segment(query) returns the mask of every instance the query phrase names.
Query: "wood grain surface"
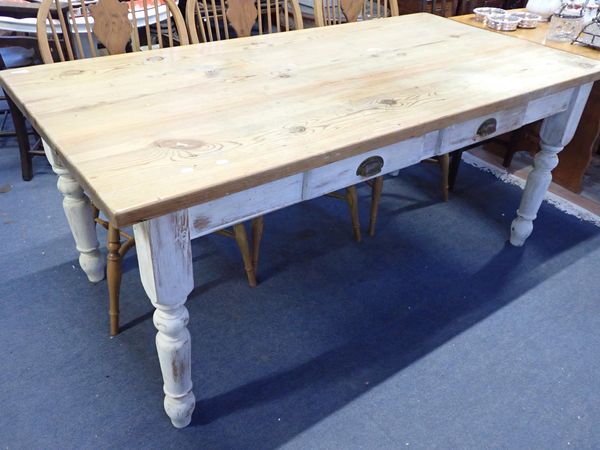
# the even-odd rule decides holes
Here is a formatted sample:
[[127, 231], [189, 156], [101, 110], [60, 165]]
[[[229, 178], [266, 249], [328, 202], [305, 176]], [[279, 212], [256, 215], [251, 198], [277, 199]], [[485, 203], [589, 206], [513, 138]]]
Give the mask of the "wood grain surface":
[[0, 73], [0, 81], [93, 199], [117, 226], [123, 226], [208, 201], [502, 109], [508, 109], [567, 88], [600, 79], [599, 62], [426, 14], [405, 16], [305, 30], [34, 67]]

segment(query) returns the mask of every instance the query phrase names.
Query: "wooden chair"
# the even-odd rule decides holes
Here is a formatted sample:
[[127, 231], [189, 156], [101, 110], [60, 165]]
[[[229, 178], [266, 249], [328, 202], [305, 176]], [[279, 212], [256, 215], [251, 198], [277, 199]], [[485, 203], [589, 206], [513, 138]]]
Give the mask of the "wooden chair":
[[[67, 10], [65, 15], [58, 7], [58, 19], [52, 20], [50, 13], [51, 7], [60, 5], [59, 0], [44, 0], [37, 14], [37, 29], [40, 52], [43, 62], [48, 63], [136, 51], [189, 44], [184, 20], [174, 0], [142, 0], [141, 4], [132, 0], [121, 2], [117, 0], [102, 0], [95, 2], [84, 0], [74, 6], [72, 0], [66, 0]], [[151, 17], [158, 17], [161, 13], [165, 15], [165, 26], [158, 20], [151, 26]], [[144, 24], [142, 34], [136, 24]]]
[[303, 25], [302, 16], [298, 0], [187, 0], [186, 7], [186, 19], [191, 43], [209, 42], [239, 37], [245, 37], [255, 34], [265, 34], [302, 29]]
[[[314, 0], [315, 21], [318, 26], [325, 26], [357, 21], [397, 16], [399, 12], [397, 0]], [[375, 232], [379, 204], [383, 187], [383, 177], [377, 177], [367, 182], [372, 187], [369, 232], [369, 236], [374, 236]], [[330, 194], [338, 198], [346, 198], [350, 206], [355, 237], [357, 241], [361, 240], [360, 226], [357, 205], [356, 186], [348, 187], [345, 197], [335, 194]], [[447, 154], [429, 160], [440, 164], [442, 171], [442, 190], [444, 202], [448, 200], [449, 157]], [[415, 0], [415, 5], [422, 8], [412, 12], [423, 11], [428, 6], [432, 8], [432, 12], [436, 12], [436, 0], [427, 1]], [[445, 9], [447, 1], [442, 1], [442, 5]], [[447, 3], [456, 4], [456, 0], [453, 1]]]
[[[0, 89], [0, 101], [6, 101], [7, 108], [1, 108], [2, 122], [0, 129], [0, 137], [16, 137], [20, 154], [21, 172], [23, 181], [30, 181], [33, 176], [33, 170], [32, 157], [45, 154], [38, 146], [39, 138], [34, 130], [29, 130], [25, 118], [9, 96]], [[26, 67], [40, 62], [37, 50], [37, 41], [34, 37], [22, 36], [0, 36], [0, 70]], [[4, 126], [10, 114], [14, 130], [5, 130]], [[31, 147], [29, 135], [33, 135], [36, 144]]]
[[[122, 2], [115, 0], [100, 0], [96, 3], [82, 1], [80, 6], [73, 5], [72, 0], [66, 0], [65, 14], [57, 7], [58, 17], [52, 21], [51, 12], [60, 4], [58, 0], [45, 0], [40, 7], [37, 18], [38, 38], [40, 54], [44, 63], [50, 63], [92, 57], [183, 45], [189, 43], [185, 22], [181, 13], [173, 0], [143, 0], [134, 4], [133, 0]], [[98, 209], [94, 207], [95, 221], [108, 230], [107, 241], [107, 278], [109, 289], [109, 303], [110, 331], [113, 336], [119, 333], [119, 293], [122, 274], [121, 263], [123, 256], [135, 244], [133, 236], [119, 229], [100, 217]], [[250, 252], [250, 245], [244, 224], [234, 225], [232, 231], [224, 230], [219, 233], [235, 238], [242, 254], [245, 269], [250, 286], [256, 286], [255, 263], [253, 259], [258, 259], [258, 248], [262, 231], [262, 217], [253, 220], [252, 226], [254, 251]], [[164, 15], [166, 20], [152, 24], [151, 16], [157, 17]], [[139, 32], [139, 24], [144, 31]]]
[[[420, 12], [424, 12], [439, 15], [445, 17], [454, 16], [460, 7], [460, 0], [409, 0], [400, 2], [399, 14], [404, 14]], [[451, 182], [451, 173], [450, 169], [452, 166], [449, 153], [444, 155], [433, 157], [423, 161], [426, 162], [439, 163], [441, 170], [441, 181], [442, 197], [444, 201], [448, 201]], [[372, 236], [374, 233], [374, 226], [371, 222], [370, 230]], [[499, 1], [497, 0], [488, 0], [491, 1]]]
[[378, 18], [383, 18], [393, 16], [397, 16], [399, 13], [397, 0], [314, 0], [314, 7], [315, 21], [317, 26], [321, 26], [334, 25], [349, 22], [353, 22]]
[[[245, 2], [241, 0], [187, 0], [186, 17], [191, 42], [194, 43], [249, 36], [253, 34], [261, 34], [302, 29], [303, 25], [301, 10], [297, 0], [256, 0]], [[355, 239], [360, 242], [362, 238], [361, 234], [358, 210], [358, 199], [356, 186], [348, 187], [344, 196], [333, 192], [329, 195], [346, 200], [350, 208]], [[319, 23], [323, 23], [323, 14]]]
[[[339, 25], [343, 23], [389, 17], [398, 15], [398, 5], [397, 0], [314, 0], [314, 7], [315, 22], [317, 26]], [[355, 241], [360, 242], [362, 238], [358, 208], [358, 199], [356, 185], [346, 188], [345, 194], [331, 193], [329, 196], [347, 201], [350, 210]], [[383, 186], [383, 177], [378, 177], [367, 182], [372, 187], [372, 195], [369, 234], [373, 235], [377, 218], [377, 212]]]

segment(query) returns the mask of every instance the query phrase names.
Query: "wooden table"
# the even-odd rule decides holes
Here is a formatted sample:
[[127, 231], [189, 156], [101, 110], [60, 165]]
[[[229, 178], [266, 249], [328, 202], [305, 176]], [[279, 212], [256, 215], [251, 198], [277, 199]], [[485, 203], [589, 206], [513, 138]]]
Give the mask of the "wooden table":
[[[573, 139], [561, 154], [560, 162], [553, 172], [554, 181], [566, 188], [578, 193], [582, 188], [583, 177], [591, 161], [594, 151], [598, 149], [600, 142], [600, 83], [596, 83], [593, 88], [578, 128]], [[473, 14], [451, 18], [455, 21], [509, 36], [525, 40], [596, 60], [600, 61], [600, 50], [576, 44], [552, 41], [545, 38], [549, 27], [548, 23], [542, 23], [535, 29], [519, 29], [513, 32], [497, 32], [489, 29], [481, 22], [476, 21]], [[521, 138], [516, 141], [516, 145], [524, 149], [537, 149], [538, 126], [532, 125], [526, 128]]]
[[[530, 234], [560, 150], [571, 140], [593, 81], [600, 79], [600, 62], [478, 29], [427, 14], [407, 16], [137, 53], [0, 72], [0, 80], [45, 139], [80, 257], [81, 264], [91, 280], [103, 277], [103, 262], [99, 252], [88, 195], [118, 227], [133, 224], [142, 283], [154, 307], [157, 350], [164, 381], [165, 409], [176, 428], [189, 424], [195, 403], [191, 380], [190, 338], [186, 300], [193, 287], [191, 239], [232, 224], [378, 176], [545, 118], [542, 149], [531, 172], [511, 232], [511, 243], [521, 246]], [[380, 156], [384, 165], [362, 177], [357, 169], [365, 160]]]

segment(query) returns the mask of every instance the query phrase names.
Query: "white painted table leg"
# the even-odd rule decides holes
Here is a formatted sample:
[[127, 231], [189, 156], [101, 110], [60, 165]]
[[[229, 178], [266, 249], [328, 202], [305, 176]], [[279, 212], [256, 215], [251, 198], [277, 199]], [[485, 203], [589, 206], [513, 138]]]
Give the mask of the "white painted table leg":
[[156, 310], [154, 314], [154, 324], [158, 331], [156, 337], [156, 345], [164, 383], [164, 409], [175, 427], [182, 428], [190, 423], [195, 404], [191, 378], [191, 338], [187, 326], [189, 317], [185, 302], [193, 287], [191, 240], [188, 222], [188, 212], [184, 210], [134, 225], [134, 230], [141, 280], [147, 294]]
[[105, 262], [99, 250], [99, 243], [97, 238], [94, 218], [91, 203], [81, 187], [75, 179], [63, 165], [59, 157], [47, 144], [43, 142], [45, 152], [54, 172], [59, 176], [57, 184], [58, 189], [63, 195], [63, 206], [77, 249], [80, 253], [79, 260], [80, 265], [90, 281], [95, 283], [101, 281], [105, 274]]
[[572, 139], [576, 130], [593, 84], [586, 84], [574, 90], [570, 104], [567, 110], [544, 120], [540, 134], [541, 150], [536, 156], [534, 162], [534, 168], [528, 177], [516, 218], [512, 221], [510, 243], [515, 246], [522, 246], [527, 238], [531, 235], [533, 228], [533, 223], [552, 179], [551, 171], [558, 165], [558, 154]]

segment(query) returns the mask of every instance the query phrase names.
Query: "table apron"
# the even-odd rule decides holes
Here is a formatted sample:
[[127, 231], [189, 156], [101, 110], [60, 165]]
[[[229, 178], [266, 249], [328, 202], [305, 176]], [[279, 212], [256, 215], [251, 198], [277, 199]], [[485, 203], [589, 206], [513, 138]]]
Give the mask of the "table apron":
[[[416, 164], [423, 160], [437, 155], [441, 155], [514, 130], [532, 122], [563, 112], [568, 108], [574, 89], [570, 89], [533, 100], [526, 104], [518, 106], [449, 126], [445, 128], [316, 168], [188, 208], [189, 220], [192, 239], [205, 235], [234, 224], [307, 200]], [[378, 157], [383, 158], [383, 165], [380, 172], [362, 176], [357, 173], [358, 168], [367, 158]]]

